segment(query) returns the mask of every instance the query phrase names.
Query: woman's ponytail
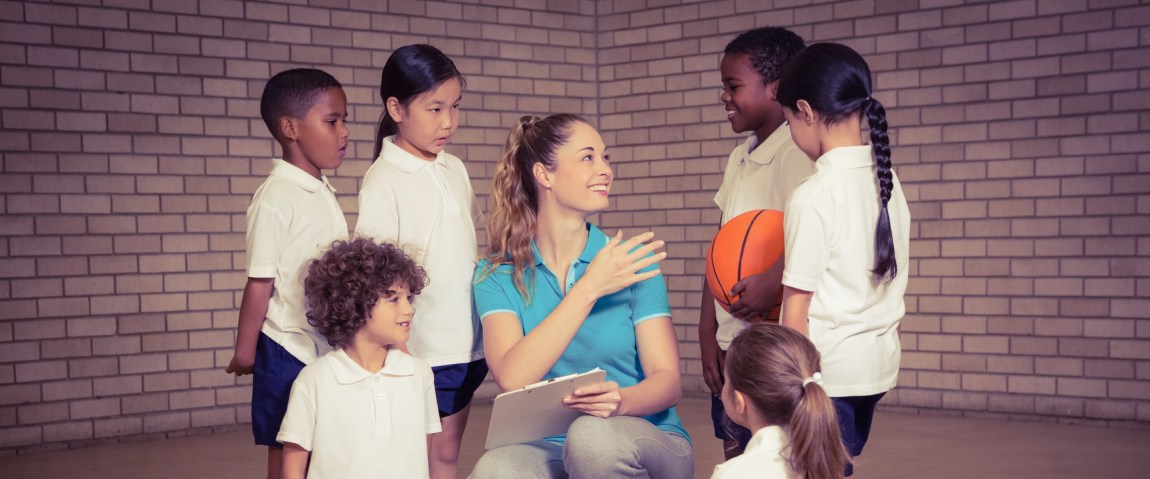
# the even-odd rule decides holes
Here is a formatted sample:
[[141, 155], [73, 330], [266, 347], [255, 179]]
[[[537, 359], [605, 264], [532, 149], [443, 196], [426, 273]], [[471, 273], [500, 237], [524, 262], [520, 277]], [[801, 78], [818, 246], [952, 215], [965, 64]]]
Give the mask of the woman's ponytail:
[[894, 246], [894, 242], [887, 208], [893, 188], [893, 174], [891, 170], [891, 155], [885, 109], [876, 98], [867, 97], [864, 111], [870, 128], [870, 139], [875, 159], [876, 171], [880, 200], [880, 210], [875, 232], [875, 264], [872, 272], [878, 281], [890, 283], [896, 277], [898, 269]]
[[582, 117], [571, 114], [556, 114], [543, 119], [533, 116], [522, 116], [511, 129], [494, 174], [492, 195], [493, 205], [488, 220], [488, 264], [479, 274], [476, 281], [481, 281], [502, 265], [511, 264], [514, 284], [526, 302], [530, 303], [531, 293], [526, 279], [534, 275], [534, 253], [531, 246], [536, 230], [536, 218], [539, 194], [533, 172], [534, 164], [539, 163], [552, 172], [556, 166], [554, 151], [567, 140], [574, 122], [588, 123]]
[[521, 146], [525, 134], [540, 118], [532, 116], [523, 116], [511, 129], [494, 173], [492, 194], [493, 206], [488, 219], [488, 265], [480, 274], [480, 279], [484, 278], [500, 265], [510, 263], [513, 271], [513, 282], [523, 298], [529, 303], [530, 295], [524, 280], [524, 272], [533, 272], [531, 244], [536, 224], [537, 201], [534, 181], [528, 168], [519, 161]]

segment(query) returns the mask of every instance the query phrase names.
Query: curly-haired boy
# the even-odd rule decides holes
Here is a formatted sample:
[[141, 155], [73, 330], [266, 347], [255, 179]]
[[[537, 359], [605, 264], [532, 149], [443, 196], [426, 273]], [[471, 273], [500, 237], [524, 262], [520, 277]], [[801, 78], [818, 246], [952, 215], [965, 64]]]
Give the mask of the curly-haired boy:
[[413, 299], [428, 282], [424, 270], [392, 243], [378, 244], [364, 237], [349, 241], [338, 241], [321, 257], [309, 265], [305, 288], [308, 320], [336, 349], [303, 368], [293, 386], [287, 412], [276, 440], [284, 443], [283, 468], [285, 478], [314, 477], [428, 477], [427, 435], [441, 431], [431, 368], [424, 362], [409, 355], [396, 345], [407, 341], [414, 312]]

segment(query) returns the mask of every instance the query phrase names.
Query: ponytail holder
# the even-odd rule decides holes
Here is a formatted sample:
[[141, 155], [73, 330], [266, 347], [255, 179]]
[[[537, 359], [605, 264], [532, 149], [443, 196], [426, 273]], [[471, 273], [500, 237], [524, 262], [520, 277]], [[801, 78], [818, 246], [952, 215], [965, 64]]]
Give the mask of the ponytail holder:
[[805, 388], [809, 384], [813, 382], [817, 384], [821, 387], [823, 385], [822, 376], [820, 372], [815, 372], [812, 376], [807, 378], [803, 380], [802, 387]]

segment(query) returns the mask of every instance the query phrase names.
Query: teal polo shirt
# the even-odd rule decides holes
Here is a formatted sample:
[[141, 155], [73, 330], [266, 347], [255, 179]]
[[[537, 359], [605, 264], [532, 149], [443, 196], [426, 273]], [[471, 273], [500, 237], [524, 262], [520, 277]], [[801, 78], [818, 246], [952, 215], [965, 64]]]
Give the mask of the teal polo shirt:
[[[599, 299], [561, 357], [545, 376], [543, 380], [587, 371], [597, 367], [605, 370], [607, 380], [616, 382], [622, 388], [634, 386], [645, 378], [638, 355], [635, 331], [637, 325], [649, 319], [671, 316], [664, 277], [660, 274]], [[525, 336], [541, 323], [558, 305], [568, 290], [581, 278], [596, 255], [610, 240], [597, 226], [587, 223], [588, 241], [582, 253], [571, 265], [566, 275], [567, 287], [561, 287], [556, 276], [545, 265], [534, 242], [535, 274], [525, 273], [524, 281], [531, 292], [531, 303], [527, 304], [514, 285], [511, 265], [502, 265], [485, 278], [479, 279], [489, 262], [483, 259], [478, 266], [473, 296], [480, 319], [494, 313], [510, 313], [519, 318]], [[683, 427], [674, 407], [643, 417], [661, 430], [678, 434], [689, 440], [689, 435]], [[561, 444], [566, 436], [556, 436], [547, 439]]]

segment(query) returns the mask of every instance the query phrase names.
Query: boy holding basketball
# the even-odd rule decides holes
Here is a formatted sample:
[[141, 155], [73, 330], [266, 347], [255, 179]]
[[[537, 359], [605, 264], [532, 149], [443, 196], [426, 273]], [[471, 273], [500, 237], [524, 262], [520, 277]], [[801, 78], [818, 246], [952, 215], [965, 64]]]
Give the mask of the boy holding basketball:
[[[802, 38], [786, 29], [777, 27], [761, 27], [740, 34], [726, 46], [720, 65], [723, 89], [720, 97], [733, 131], [737, 133], [752, 132], [745, 142], [734, 149], [725, 168], [723, 181], [715, 197], [715, 202], [722, 212], [721, 225], [747, 211], [762, 209], [784, 210], [787, 199], [798, 183], [814, 172], [814, 164], [794, 144], [784, 123], [783, 110], [774, 97], [782, 67], [805, 46]], [[724, 454], [727, 459], [740, 455], [751, 437], [751, 432], [727, 419], [720, 399], [723, 383], [724, 354], [732, 339], [753, 321], [765, 320], [781, 293], [782, 259], [767, 272], [742, 279], [732, 286], [730, 293], [740, 297], [730, 307], [730, 314], [718, 305], [708, 287], [704, 283], [700, 313], [699, 337], [705, 382], [712, 393], [712, 417], [716, 437], [724, 441]]]

